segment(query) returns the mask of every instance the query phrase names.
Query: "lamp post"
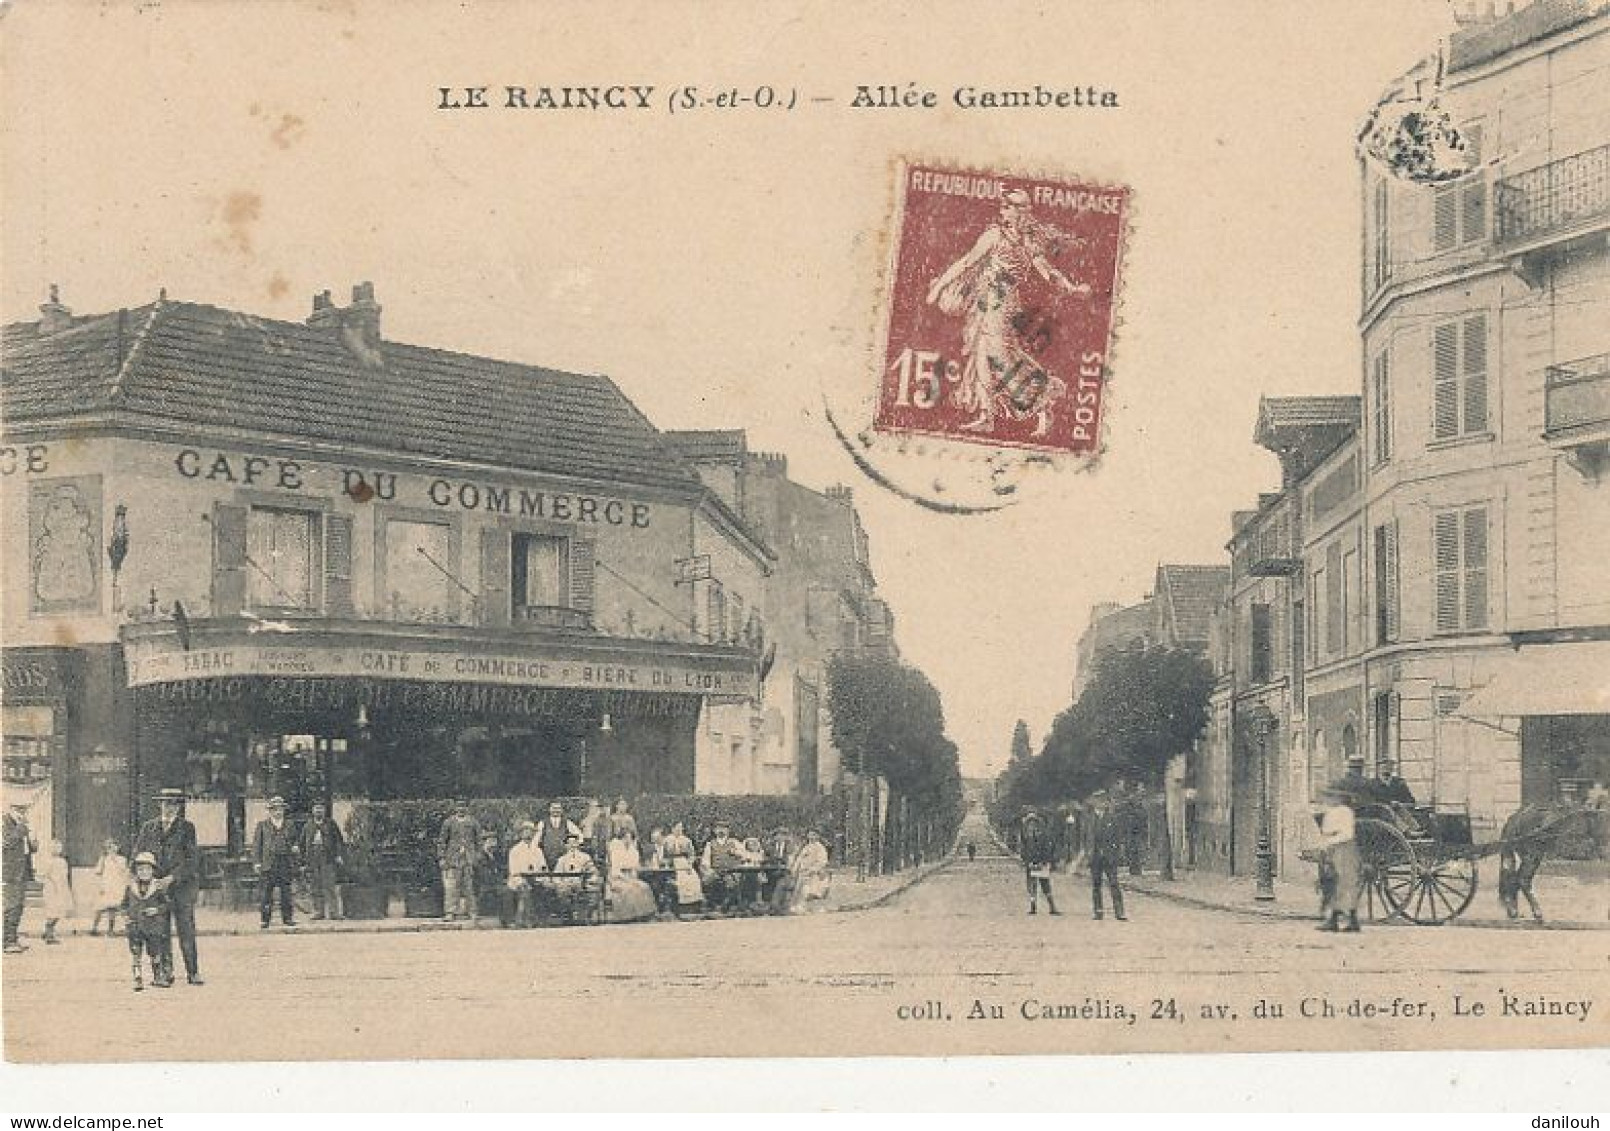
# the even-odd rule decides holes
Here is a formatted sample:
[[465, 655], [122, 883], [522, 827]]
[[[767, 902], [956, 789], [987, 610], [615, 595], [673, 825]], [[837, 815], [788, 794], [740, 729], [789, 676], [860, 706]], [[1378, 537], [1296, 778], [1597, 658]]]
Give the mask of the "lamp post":
[[1274, 858], [1270, 788], [1269, 757], [1269, 744], [1277, 724], [1272, 714], [1260, 703], [1249, 712], [1258, 762], [1258, 829], [1255, 853], [1256, 881], [1254, 899], [1261, 902], [1273, 902], [1276, 898], [1273, 886]]

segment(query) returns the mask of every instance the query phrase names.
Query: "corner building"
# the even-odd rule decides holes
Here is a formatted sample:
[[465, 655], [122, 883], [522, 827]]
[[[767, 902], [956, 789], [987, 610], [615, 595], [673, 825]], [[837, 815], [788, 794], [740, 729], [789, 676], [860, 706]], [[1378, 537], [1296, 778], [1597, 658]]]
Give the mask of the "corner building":
[[[1489, 836], [1522, 803], [1575, 796], [1592, 781], [1610, 779], [1610, 248], [1610, 7], [1602, 0], [1537, 0], [1501, 16], [1469, 20], [1450, 40], [1441, 100], [1467, 141], [1475, 168], [1461, 179], [1435, 187], [1404, 183], [1367, 164], [1362, 169], [1364, 206], [1362, 499], [1356, 540], [1365, 596], [1355, 627], [1366, 636], [1344, 712], [1368, 761], [1394, 758], [1421, 799], [1449, 812], [1468, 813], [1477, 837]], [[1402, 78], [1394, 90], [1430, 89], [1425, 68]]]
[[153, 788], [183, 786], [204, 845], [238, 849], [269, 795], [284, 795], [295, 809], [361, 798], [722, 792], [749, 785], [711, 735], [758, 731], [772, 553], [610, 381], [384, 340], [372, 287], [361, 285], [345, 309], [320, 294], [305, 324], [163, 299], [140, 308], [78, 318], [52, 297], [38, 321], [5, 327], [0, 482], [4, 505], [4, 768], [7, 793], [30, 802], [35, 827], [64, 839], [74, 865], [93, 863], [101, 837], [125, 835]]

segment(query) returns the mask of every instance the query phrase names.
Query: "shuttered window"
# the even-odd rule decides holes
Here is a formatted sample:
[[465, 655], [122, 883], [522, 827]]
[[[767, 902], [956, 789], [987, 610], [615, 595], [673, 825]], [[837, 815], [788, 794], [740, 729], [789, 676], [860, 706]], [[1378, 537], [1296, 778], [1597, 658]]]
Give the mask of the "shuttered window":
[[718, 643], [725, 639], [726, 633], [727, 609], [726, 595], [723, 585], [718, 581], [712, 580], [708, 582], [707, 597], [707, 609], [706, 638], [709, 642]]
[[532, 609], [569, 607], [568, 540], [556, 537], [520, 533], [513, 536], [511, 588], [517, 613]]
[[570, 605], [572, 609], [591, 614], [595, 606], [596, 548], [593, 542], [578, 538], [570, 543]]
[[1489, 559], [1487, 508], [1472, 507], [1438, 513], [1434, 518], [1433, 551], [1435, 582], [1435, 627], [1440, 633], [1485, 629], [1489, 621], [1488, 598]]
[[1272, 678], [1273, 652], [1272, 610], [1268, 604], [1256, 603], [1250, 606], [1250, 630], [1249, 634], [1250, 656], [1250, 678], [1253, 683], [1264, 683]]
[[1378, 466], [1390, 460], [1392, 453], [1392, 418], [1390, 388], [1390, 356], [1386, 350], [1374, 358], [1371, 379], [1373, 461]]
[[1434, 326], [1432, 333], [1433, 392], [1433, 435], [1435, 439], [1447, 439], [1486, 432], [1488, 424], [1488, 355], [1486, 314], [1475, 314]]
[[1463, 131], [1472, 172], [1456, 181], [1437, 187], [1434, 191], [1433, 206], [1433, 242], [1436, 252], [1448, 251], [1486, 239], [1488, 214], [1486, 172], [1482, 164], [1482, 127], [1468, 125]]
[[253, 506], [247, 518], [246, 561], [246, 590], [248, 606], [261, 609], [309, 609], [315, 605], [316, 550], [319, 515], [305, 511]]
[[221, 504], [215, 505], [212, 519], [213, 541], [213, 572], [212, 605], [214, 616], [238, 616], [246, 604], [247, 507]]
[[1389, 186], [1387, 178], [1383, 177], [1376, 181], [1373, 197], [1373, 219], [1374, 233], [1372, 275], [1371, 282], [1373, 288], [1378, 289], [1390, 279], [1390, 237]]
[[1374, 533], [1376, 638], [1379, 645], [1396, 641], [1399, 636], [1399, 621], [1398, 534], [1396, 522], [1376, 526]]
[[1341, 547], [1339, 543], [1333, 543], [1327, 548], [1326, 559], [1327, 584], [1325, 593], [1326, 613], [1326, 632], [1324, 646], [1327, 655], [1334, 655], [1342, 650], [1345, 629], [1343, 593], [1344, 579], [1341, 557]]
[[324, 568], [326, 613], [333, 617], [350, 617], [354, 612], [352, 588], [352, 538], [353, 522], [349, 515], [327, 514], [325, 518], [325, 555]]

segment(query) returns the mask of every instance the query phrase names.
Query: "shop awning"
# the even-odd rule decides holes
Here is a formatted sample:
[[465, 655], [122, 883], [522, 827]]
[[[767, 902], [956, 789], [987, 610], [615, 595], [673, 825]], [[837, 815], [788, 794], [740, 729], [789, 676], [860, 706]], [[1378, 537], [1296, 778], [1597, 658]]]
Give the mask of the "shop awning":
[[1522, 646], [1515, 660], [1494, 679], [1467, 699], [1455, 714], [1475, 718], [1610, 714], [1610, 641], [1585, 642]]

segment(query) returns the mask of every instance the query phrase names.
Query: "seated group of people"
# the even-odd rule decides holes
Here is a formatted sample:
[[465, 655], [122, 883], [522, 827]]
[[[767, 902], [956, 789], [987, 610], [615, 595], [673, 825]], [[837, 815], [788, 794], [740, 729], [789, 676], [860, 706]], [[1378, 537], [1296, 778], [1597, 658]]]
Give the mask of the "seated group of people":
[[[812, 829], [803, 841], [780, 829], [766, 846], [755, 836], [739, 841], [725, 822], [717, 823], [709, 840], [698, 850], [679, 821], [667, 832], [656, 826], [645, 844], [639, 844], [637, 823], [622, 799], [610, 813], [595, 805], [581, 826], [570, 820], [561, 804], [553, 802], [542, 822], [521, 821], [503, 864], [503, 886], [513, 902], [502, 917], [510, 926], [533, 927], [544, 914], [576, 921], [628, 922], [695, 911], [787, 913], [810, 899], [825, 897], [828, 881], [828, 853], [818, 833]], [[483, 836], [482, 872], [489, 881], [498, 861], [496, 833]]]

